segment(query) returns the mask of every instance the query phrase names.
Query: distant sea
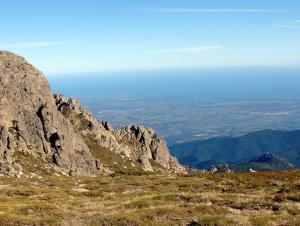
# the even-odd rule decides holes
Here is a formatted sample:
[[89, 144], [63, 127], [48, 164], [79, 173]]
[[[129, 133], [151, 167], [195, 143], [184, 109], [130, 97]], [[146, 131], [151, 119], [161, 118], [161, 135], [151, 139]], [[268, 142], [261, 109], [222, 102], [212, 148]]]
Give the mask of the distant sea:
[[64, 75], [47, 75], [53, 92], [60, 92], [67, 96], [73, 96], [81, 99], [110, 96], [122, 96], [173, 97], [181, 97], [189, 99], [197, 99], [197, 101], [208, 101], [216, 99], [236, 99], [240, 98], [263, 99], [300, 99], [300, 68], [296, 67], [292, 68], [278, 68], [262, 67], [258, 68], [248, 67], [241, 68], [190, 69], [170, 70], [159, 70], [137, 71], [87, 73]]

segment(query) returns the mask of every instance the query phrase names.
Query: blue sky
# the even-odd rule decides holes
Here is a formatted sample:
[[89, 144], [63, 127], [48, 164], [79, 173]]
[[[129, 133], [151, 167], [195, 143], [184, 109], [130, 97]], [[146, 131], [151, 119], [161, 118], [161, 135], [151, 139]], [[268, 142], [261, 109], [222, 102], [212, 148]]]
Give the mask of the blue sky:
[[1, 27], [0, 44], [0, 49], [12, 51], [25, 57], [39, 68], [49, 74], [62, 73], [92, 72], [117, 70], [162, 69], [233, 66], [300, 66], [300, 0], [294, 0], [153, 0], [45, 0], [41, 1], [35, 0], [1, 0], [0, 5], [0, 23]]

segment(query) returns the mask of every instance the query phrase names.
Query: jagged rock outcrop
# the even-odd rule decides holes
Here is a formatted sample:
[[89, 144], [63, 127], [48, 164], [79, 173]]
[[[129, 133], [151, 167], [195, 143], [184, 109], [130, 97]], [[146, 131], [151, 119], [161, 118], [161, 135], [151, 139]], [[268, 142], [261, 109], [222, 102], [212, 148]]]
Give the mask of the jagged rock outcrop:
[[17, 169], [21, 170], [21, 166], [16, 165], [14, 161], [14, 156], [19, 152], [41, 157], [42, 159], [47, 160], [53, 163], [66, 173], [72, 175], [95, 175], [99, 172], [100, 165], [99, 161], [94, 159], [80, 135], [76, 134], [71, 123], [58, 111], [48, 83], [43, 74], [27, 62], [23, 58], [8, 52], [0, 52], [0, 170], [11, 171]]
[[[0, 52], [0, 171], [15, 172], [22, 172], [23, 169], [35, 171], [38, 163], [41, 169], [62, 174], [85, 176], [92, 176], [100, 173], [111, 173], [110, 167], [122, 164], [125, 169], [132, 168], [147, 171], [155, 171], [172, 173], [186, 173], [185, 168], [178, 163], [176, 158], [171, 156], [164, 140], [158, 136], [152, 129], [132, 125], [119, 130], [114, 130], [108, 122], [98, 121], [91, 113], [84, 109], [76, 99], [68, 99], [58, 94], [52, 95], [49, 85], [42, 72], [38, 71], [23, 58], [8, 52]], [[32, 165], [36, 166], [30, 169]]]
[[119, 154], [135, 164], [139, 164], [146, 171], [164, 171], [180, 173], [186, 172], [185, 168], [180, 165], [175, 157], [171, 156], [167, 147], [165, 140], [161, 138], [150, 128], [146, 128], [139, 126], [131, 125], [119, 130], [113, 130], [112, 126], [107, 122], [101, 121], [97, 121], [91, 113], [84, 109], [76, 99], [66, 99], [63, 95], [55, 94], [54, 97], [55, 97], [58, 110], [62, 112], [63, 115], [71, 121], [78, 132], [85, 136], [89, 135], [95, 139], [99, 145]]
[[152, 128], [145, 128], [140, 126], [130, 125], [116, 132], [116, 137], [124, 144], [130, 145], [134, 152], [130, 154], [132, 155], [141, 162], [144, 168], [149, 171], [152, 171], [150, 163], [149, 165], [149, 160], [153, 160], [164, 168], [172, 170], [176, 172], [181, 172], [185, 169], [179, 165], [177, 160], [175, 157], [171, 156], [168, 148], [164, 139], [160, 138], [154, 131]]

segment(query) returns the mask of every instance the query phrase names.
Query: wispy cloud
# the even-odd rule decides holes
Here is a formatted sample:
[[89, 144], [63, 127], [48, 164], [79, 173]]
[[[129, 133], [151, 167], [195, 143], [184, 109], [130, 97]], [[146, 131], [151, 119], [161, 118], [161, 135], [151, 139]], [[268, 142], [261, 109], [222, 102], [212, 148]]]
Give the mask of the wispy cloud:
[[222, 46], [217, 45], [215, 46], [200, 46], [194, 47], [182, 48], [164, 49], [159, 49], [147, 51], [145, 52], [149, 53], [177, 53], [194, 54], [199, 54], [205, 52], [222, 49], [224, 47]]
[[297, 21], [290, 22], [279, 24], [275, 24], [274, 27], [289, 28], [300, 29], [300, 20], [295, 20]]
[[286, 10], [282, 10], [266, 9], [243, 9], [225, 8], [160, 8], [151, 10], [152, 12], [161, 13], [282, 13], [287, 12]]
[[0, 42], [0, 49], [15, 49], [32, 48], [45, 47], [61, 45], [64, 43], [62, 42], [20, 42], [18, 43], [11, 43], [1, 44]]

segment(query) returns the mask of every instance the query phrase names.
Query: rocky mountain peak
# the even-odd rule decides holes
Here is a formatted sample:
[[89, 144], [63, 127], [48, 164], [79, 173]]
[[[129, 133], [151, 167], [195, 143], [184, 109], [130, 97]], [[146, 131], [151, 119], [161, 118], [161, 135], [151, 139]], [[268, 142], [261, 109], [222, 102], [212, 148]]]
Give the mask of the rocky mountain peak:
[[259, 162], [266, 163], [271, 162], [275, 159], [278, 160], [282, 159], [280, 157], [276, 155], [269, 152], [267, 152], [262, 155], [250, 161], [253, 162]]
[[0, 52], [0, 132], [0, 170], [11, 171], [22, 171], [22, 163], [17, 159], [21, 156], [31, 156], [35, 158], [39, 158], [45, 162], [51, 161], [54, 165], [53, 168], [57, 168], [61, 172], [72, 175], [95, 175], [98, 171], [98, 161], [94, 159], [82, 138], [76, 134], [70, 122], [64, 118], [56, 108], [55, 102], [48, 83], [43, 73], [36, 69], [23, 58], [8, 52]]
[[[9, 52], [0, 52], [0, 171], [5, 171], [10, 173], [27, 171], [34, 172], [45, 171], [49, 173], [56, 173], [69, 175], [90, 176], [100, 173], [109, 173], [111, 166], [118, 164], [114, 159], [121, 159], [120, 164], [128, 164], [124, 168], [132, 167], [147, 171], [174, 172], [185, 172], [184, 168], [178, 164], [177, 160], [171, 156], [164, 140], [156, 135], [154, 130], [132, 125], [119, 130], [114, 130], [108, 122], [97, 120], [91, 113], [84, 109], [76, 99], [72, 98], [68, 99], [59, 94], [52, 95], [48, 81], [43, 74], [21, 57]], [[107, 156], [115, 156], [107, 161]]]

